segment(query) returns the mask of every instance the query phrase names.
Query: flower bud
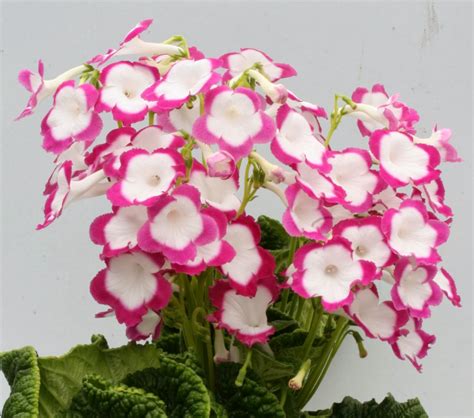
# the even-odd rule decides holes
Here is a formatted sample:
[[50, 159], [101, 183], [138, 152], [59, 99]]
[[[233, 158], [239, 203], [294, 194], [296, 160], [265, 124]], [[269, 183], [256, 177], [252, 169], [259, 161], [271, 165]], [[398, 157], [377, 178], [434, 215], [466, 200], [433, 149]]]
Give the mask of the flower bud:
[[206, 160], [208, 168], [208, 172], [209, 176], [214, 177], [218, 177], [223, 179], [227, 179], [231, 177], [234, 173], [236, 168], [235, 160], [228, 152], [224, 151], [219, 151], [209, 155]]

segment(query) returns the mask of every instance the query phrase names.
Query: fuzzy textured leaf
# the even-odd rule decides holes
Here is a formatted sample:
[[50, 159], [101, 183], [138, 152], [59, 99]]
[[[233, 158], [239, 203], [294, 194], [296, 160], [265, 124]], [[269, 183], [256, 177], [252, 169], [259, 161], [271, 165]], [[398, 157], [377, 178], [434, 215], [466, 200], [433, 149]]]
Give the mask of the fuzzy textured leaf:
[[268, 250], [275, 250], [286, 249], [289, 244], [289, 236], [279, 221], [263, 215], [259, 216], [257, 221], [260, 227], [261, 231], [261, 238], [260, 245], [264, 248]]

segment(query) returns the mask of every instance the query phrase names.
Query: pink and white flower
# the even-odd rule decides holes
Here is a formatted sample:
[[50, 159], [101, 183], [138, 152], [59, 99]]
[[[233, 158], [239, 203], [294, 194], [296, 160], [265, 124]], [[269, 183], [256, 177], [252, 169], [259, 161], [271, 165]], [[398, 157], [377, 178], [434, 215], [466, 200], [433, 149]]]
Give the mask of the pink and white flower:
[[329, 166], [326, 159], [326, 147], [314, 137], [312, 128], [303, 115], [292, 109], [287, 105], [283, 105], [278, 110], [276, 117], [276, 121], [278, 129], [270, 148], [277, 159], [286, 164], [295, 164], [305, 161], [310, 167], [317, 168], [323, 171], [329, 171]]
[[344, 220], [337, 224], [333, 229], [333, 235], [342, 237], [348, 240], [351, 244], [354, 259], [371, 261], [379, 269], [380, 269], [396, 262], [396, 257], [391, 250], [387, 243], [381, 228], [381, 217], [375, 216], [371, 216], [364, 218], [356, 218]]
[[98, 217], [94, 220], [90, 227], [90, 236], [92, 241], [96, 244], [104, 246], [102, 255], [105, 257], [111, 257], [125, 252], [132, 251], [138, 248], [137, 239], [138, 232], [148, 219], [146, 207], [142, 206], [119, 207], [114, 207], [112, 213], [105, 214]]
[[433, 279], [436, 284], [437, 284], [444, 294], [451, 302], [454, 306], [461, 307], [461, 299], [457, 291], [456, 285], [454, 280], [450, 274], [443, 268], [440, 268], [437, 272]]
[[152, 105], [140, 96], [150, 86], [158, 80], [159, 74], [156, 68], [141, 64], [136, 62], [121, 61], [109, 65], [102, 70], [99, 80], [103, 86], [100, 91], [100, 96], [95, 108], [100, 112], [105, 111], [112, 112], [114, 120], [121, 121], [126, 124], [142, 121]]
[[75, 88], [75, 82], [71, 80], [61, 84], [54, 95], [54, 103], [52, 108], [47, 114], [43, 120], [41, 126], [41, 133], [43, 137], [43, 146], [45, 150], [58, 154], [70, 147], [73, 141], [84, 141], [86, 146], [93, 142], [100, 132], [102, 128], [102, 121], [98, 115], [93, 109], [98, 97], [98, 93], [95, 87], [90, 84], [82, 84]]
[[228, 151], [236, 160], [246, 156], [252, 151], [253, 143], [265, 143], [271, 141], [275, 133], [275, 128], [273, 120], [263, 112], [263, 103], [261, 97], [250, 89], [240, 87], [234, 90], [226, 86], [221, 86], [212, 89], [205, 95], [205, 114], [197, 119], [193, 127], [193, 136], [205, 143], [210, 144], [217, 143], [221, 150]]
[[109, 190], [107, 194], [108, 199], [115, 205], [120, 206], [128, 206], [138, 204], [149, 206], [153, 205], [161, 196], [169, 191], [174, 184], [176, 178], [184, 173], [184, 163], [180, 154], [173, 150], [169, 149], [158, 149], [151, 153], [142, 149], [132, 149], [123, 153], [120, 157], [121, 164], [119, 172], [119, 179]]
[[168, 109], [178, 108], [189, 100], [190, 97], [198, 94], [207, 92], [211, 86], [219, 82], [221, 77], [218, 73], [213, 71], [220, 66], [220, 61], [213, 59], [202, 59], [197, 61], [191, 60], [180, 60], [173, 65], [166, 75], [144, 91], [141, 96], [150, 102], [154, 102], [153, 109], [157, 111]]
[[412, 181], [416, 184], [428, 183], [439, 176], [439, 171], [434, 168], [440, 163], [440, 158], [439, 154], [435, 148], [431, 146], [423, 144], [416, 144], [411, 136], [400, 132], [379, 130], [371, 135], [369, 142], [370, 149], [373, 154], [380, 162], [380, 176], [391, 186], [395, 188], [407, 185]]
[[375, 171], [370, 169], [372, 163], [371, 158], [368, 152], [362, 149], [354, 148], [349, 148], [340, 152], [332, 152], [328, 160], [329, 163], [332, 167], [328, 175], [332, 182], [344, 192], [344, 197], [341, 201], [341, 204], [351, 211], [359, 213], [368, 210], [372, 205], [372, 195], [380, 189], [381, 183]]
[[375, 277], [376, 269], [374, 264], [365, 260], [354, 260], [349, 242], [343, 238], [337, 237], [324, 244], [314, 243], [306, 244], [296, 252], [294, 260], [296, 271], [293, 275], [293, 281], [291, 286], [294, 292], [305, 298], [321, 297], [322, 304], [325, 309], [332, 312], [346, 305], [350, 305], [354, 297], [352, 287], [357, 284], [368, 285]]
[[435, 127], [430, 137], [426, 138], [420, 138], [416, 136], [413, 136], [414, 143], [418, 144], [422, 144], [429, 145], [435, 147], [438, 151], [441, 157], [441, 161], [452, 162], [461, 162], [462, 158], [458, 154], [456, 150], [450, 142], [452, 134], [451, 129], [438, 129]]
[[184, 264], [193, 260], [197, 254], [197, 247], [209, 244], [217, 239], [219, 235], [219, 226], [215, 219], [207, 213], [201, 210], [200, 195], [196, 187], [184, 184], [175, 189], [170, 195], [164, 195], [159, 198], [155, 205], [148, 209], [148, 221], [140, 230], [138, 236], [138, 244], [144, 251], [153, 252], [161, 252], [168, 258], [171, 263]]
[[133, 55], [145, 55], [149, 56], [162, 55], [179, 55], [183, 53], [182, 49], [176, 46], [168, 44], [147, 42], [143, 41], [139, 36], [152, 25], [153, 19], [148, 19], [141, 21], [129, 31], [117, 49], [110, 49], [104, 54], [99, 54], [87, 62], [93, 64], [102, 65], [114, 56]]
[[445, 197], [445, 189], [442, 180], [438, 178], [428, 183], [424, 184], [420, 187], [430, 206], [432, 210], [445, 216], [446, 217], [450, 217], [454, 215], [451, 208], [444, 203]]
[[167, 132], [183, 131], [191, 135], [194, 123], [200, 115], [200, 111], [199, 106], [195, 105], [190, 108], [186, 105], [184, 105], [179, 108], [170, 110], [167, 112], [164, 111], [157, 114], [157, 121], [160, 126]]
[[421, 329], [422, 325], [422, 320], [418, 319], [412, 319], [410, 318], [401, 331], [401, 334], [395, 342], [391, 344], [393, 351], [397, 357], [403, 360], [407, 358], [420, 373], [422, 369], [422, 367], [418, 360], [425, 357], [431, 345], [435, 343], [436, 339], [434, 335], [430, 335]]
[[149, 309], [157, 311], [165, 307], [168, 303], [172, 293], [171, 285], [160, 273], [163, 263], [163, 257], [159, 255], [152, 255], [139, 252], [133, 252], [117, 256], [106, 260], [107, 267], [99, 272], [92, 281], [90, 287], [91, 294], [97, 302], [110, 306], [115, 312], [118, 321], [129, 326], [138, 325]]
[[223, 79], [227, 80], [243, 72], [251, 67], [255, 64], [261, 64], [263, 71], [271, 81], [276, 81], [280, 79], [295, 76], [297, 72], [290, 65], [281, 63], [276, 63], [267, 55], [259, 50], [248, 48], [244, 48], [237, 52], [229, 53], [220, 57], [223, 63], [224, 68], [228, 70]]
[[288, 207], [283, 215], [282, 223], [288, 233], [292, 236], [303, 236], [310, 239], [321, 241], [326, 241], [328, 232], [332, 229], [332, 218], [331, 214], [321, 203], [321, 201], [316, 200], [308, 196], [298, 184], [292, 184], [284, 191], [288, 202]]
[[208, 173], [210, 177], [216, 177], [220, 178], [224, 180], [228, 179], [235, 173], [236, 169], [236, 164], [234, 159], [230, 153], [223, 151], [218, 151], [213, 153], [206, 157], [206, 161], [207, 165]]
[[401, 193], [397, 193], [395, 189], [387, 185], [387, 186], [377, 193], [373, 195], [374, 208], [372, 209], [379, 212], [383, 212], [387, 209], [393, 208], [398, 209], [398, 208], [403, 200], [402, 198], [403, 196]]
[[297, 174], [296, 181], [303, 189], [307, 194], [315, 199], [323, 199], [331, 203], [337, 203], [344, 197], [344, 191], [333, 183], [333, 181], [324, 174], [320, 173], [317, 169], [312, 168], [305, 163], [299, 163], [296, 167]]
[[81, 65], [73, 68], [67, 71], [53, 79], [49, 80], [44, 79], [44, 63], [39, 59], [37, 73], [31, 71], [26, 69], [19, 71], [18, 78], [19, 81], [27, 91], [31, 93], [30, 97], [24, 109], [15, 120], [21, 119], [32, 114], [37, 105], [46, 98], [54, 94], [54, 93], [60, 85], [66, 81], [70, 80], [81, 74], [84, 70], [85, 66]]
[[442, 297], [442, 293], [439, 287], [433, 280], [437, 271], [436, 267], [427, 265], [413, 266], [409, 259], [406, 258], [399, 261], [396, 266], [394, 272], [394, 277], [396, 282], [392, 289], [391, 294], [394, 305], [398, 310], [407, 309], [412, 317], [421, 318], [427, 318], [431, 315], [429, 307], [438, 305], [441, 301]]
[[224, 238], [232, 247], [236, 254], [232, 261], [221, 266], [222, 273], [227, 276], [232, 287], [240, 294], [246, 296], [254, 296], [258, 280], [263, 277], [274, 275], [275, 263], [274, 258], [269, 252], [258, 246], [261, 237], [259, 227], [251, 216], [241, 216], [230, 224], [227, 228], [227, 232]]
[[322, 131], [322, 128], [320, 123], [319, 118], [327, 119], [328, 117], [325, 109], [321, 106], [302, 100], [292, 92], [290, 90], [288, 93], [288, 98], [286, 102], [291, 108], [296, 109], [301, 113], [312, 127], [313, 129], [317, 129], [318, 133]]
[[373, 285], [372, 287], [362, 288], [356, 291], [353, 302], [344, 309], [350, 316], [365, 332], [368, 337], [373, 338], [377, 338], [384, 341], [394, 341], [399, 335], [401, 327], [407, 323], [408, 316], [406, 311], [400, 311], [396, 310], [392, 302], [388, 301], [380, 302], [376, 289]]
[[274, 277], [269, 277], [261, 280], [257, 283], [255, 294], [249, 297], [241, 295], [235, 290], [227, 280], [219, 280], [209, 290], [209, 296], [212, 303], [217, 309], [211, 316], [211, 320], [217, 323], [217, 327], [226, 329], [230, 334], [235, 335], [238, 340], [247, 346], [251, 346], [257, 343], [264, 344], [275, 331], [274, 327], [268, 324], [266, 313], [267, 308], [278, 298], [278, 287]]
[[138, 324], [127, 327], [126, 332], [127, 337], [132, 340], [135, 341], [143, 340], [148, 338], [151, 336], [151, 340], [157, 340], [160, 334], [162, 325], [163, 324], [162, 319], [158, 313], [150, 309], [149, 309], [147, 313], [143, 316], [141, 320]]
[[133, 147], [147, 150], [150, 153], [158, 149], [177, 149], [181, 147], [186, 143], [183, 137], [174, 133], [165, 133], [159, 126], [153, 125], [143, 128], [135, 133], [131, 140], [131, 143]]
[[437, 247], [446, 241], [449, 235], [449, 228], [447, 224], [436, 220], [430, 219], [426, 210], [422, 202], [410, 199], [405, 201], [401, 204], [399, 209], [390, 209], [383, 215], [381, 226], [390, 247], [394, 251], [399, 255], [405, 257], [414, 257], [420, 263], [434, 264], [441, 260], [437, 252]]
[[199, 190], [201, 198], [201, 202], [217, 209], [231, 216], [235, 215], [241, 204], [240, 200], [236, 194], [238, 191], [238, 173], [232, 177], [225, 180], [218, 177], [212, 177], [208, 175], [205, 168], [198, 162], [194, 160], [188, 183], [195, 187]]

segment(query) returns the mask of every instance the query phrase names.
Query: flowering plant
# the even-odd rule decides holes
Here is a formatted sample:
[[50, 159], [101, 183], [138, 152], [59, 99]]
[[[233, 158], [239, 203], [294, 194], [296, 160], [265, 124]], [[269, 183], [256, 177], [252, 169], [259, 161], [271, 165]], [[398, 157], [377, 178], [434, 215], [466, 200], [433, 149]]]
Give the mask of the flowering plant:
[[[18, 78], [31, 95], [19, 119], [32, 113], [40, 102], [52, 96], [54, 102], [41, 123], [44, 150], [54, 155], [54, 168], [44, 190], [46, 201], [40, 230], [55, 221], [69, 204], [85, 198], [103, 196], [111, 203], [111, 210], [95, 219], [90, 226], [91, 241], [100, 246], [104, 267], [92, 280], [90, 290], [94, 299], [107, 308], [96, 317], [115, 317], [131, 340], [154, 340], [154, 344], [130, 345], [122, 350], [141, 358], [140, 367], [123, 366], [119, 376], [84, 367], [75, 376], [82, 382], [69, 389], [63, 403], [39, 397], [39, 405], [53, 405], [53, 410], [85, 411], [86, 405], [97, 402], [96, 392], [115, 401], [124, 393], [142, 403], [147, 391], [163, 397], [144, 385], [144, 367], [180, 371], [179, 367], [188, 367], [180, 377], [199, 388], [194, 413], [188, 401], [174, 416], [228, 416], [235, 407], [245, 416], [296, 416], [316, 392], [345, 336], [354, 336], [361, 358], [366, 356], [362, 335], [390, 344], [395, 355], [419, 369], [435, 337], [424, 330], [424, 321], [444, 297], [457, 307], [461, 304], [453, 279], [441, 265], [438, 247], [448, 239], [452, 212], [445, 202], [440, 163], [461, 161], [450, 142], [451, 130], [435, 128], [427, 139], [416, 136], [418, 113], [378, 83], [370, 89], [357, 88], [350, 97], [336, 94], [330, 115], [320, 106], [302, 100], [280, 82], [297, 74], [290, 65], [276, 62], [259, 50], [248, 48], [210, 59], [178, 35], [158, 44], [140, 38], [152, 22], [146, 19], [130, 31], [118, 46], [51, 80], [45, 79], [41, 60], [36, 73], [23, 69]], [[281, 223], [263, 215], [256, 219], [246, 211], [259, 192], [274, 194], [284, 209]], [[331, 140], [344, 117], [353, 117], [362, 136], [354, 147], [339, 150]], [[102, 337], [83, 349], [111, 355]], [[147, 363], [150, 347], [161, 349], [160, 364]], [[110, 114], [117, 126], [105, 134], [102, 119]], [[244, 387], [257, 399], [243, 406]], [[170, 410], [168, 398], [166, 407], [149, 397], [156, 410]], [[5, 356], [3, 368], [7, 375], [13, 357]], [[268, 144], [269, 160], [258, 151]], [[139, 57], [134, 61], [122, 60], [123, 55]], [[163, 390], [169, 380], [156, 384]]]

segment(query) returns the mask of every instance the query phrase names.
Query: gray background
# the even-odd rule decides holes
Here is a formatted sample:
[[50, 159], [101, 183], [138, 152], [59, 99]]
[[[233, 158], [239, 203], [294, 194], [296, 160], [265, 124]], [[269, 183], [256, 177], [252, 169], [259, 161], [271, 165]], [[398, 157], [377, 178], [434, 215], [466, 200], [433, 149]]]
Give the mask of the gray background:
[[[144, 39], [162, 40], [173, 34], [182, 34], [209, 55], [217, 55], [245, 46], [260, 48], [278, 60], [291, 63], [299, 72], [299, 77], [289, 80], [288, 85], [307, 100], [330, 107], [334, 92], [350, 94], [356, 86], [384, 82], [389, 92], [399, 91], [405, 101], [420, 111], [420, 133], [427, 134], [434, 123], [453, 129], [455, 145], [465, 160], [463, 164], [443, 166], [447, 197], [456, 214], [450, 241], [442, 249], [446, 268], [456, 277], [464, 309], [455, 309], [445, 302], [424, 325], [439, 338], [424, 363], [424, 374], [419, 374], [410, 365], [395, 358], [389, 346], [377, 341], [367, 341], [368, 358], [360, 360], [352, 340], [346, 340], [315, 399], [310, 404], [311, 409], [326, 407], [348, 394], [365, 401], [375, 396], [379, 401], [388, 391], [401, 400], [418, 395], [431, 416], [453, 417], [472, 415], [472, 159], [472, 2], [210, 2], [128, 3], [27, 3], [13, 2], [3, 3], [2, 142], [2, 249], [1, 350], [32, 344], [42, 355], [63, 353], [76, 343], [87, 342], [92, 333], [103, 333], [112, 345], [124, 343], [123, 328], [110, 319], [94, 319], [94, 313], [101, 309], [88, 294], [89, 281], [102, 266], [98, 258], [99, 249], [88, 240], [88, 225], [95, 216], [107, 210], [105, 199], [81, 202], [67, 210], [60, 220], [44, 231], [35, 232], [34, 227], [42, 217], [42, 188], [52, 168], [51, 159], [40, 148], [39, 124], [49, 105], [42, 105], [34, 116], [17, 123], [11, 122], [26, 101], [26, 94], [16, 82], [16, 74], [20, 68], [35, 68], [37, 58], [44, 59], [46, 76], [52, 76], [116, 45], [129, 28], [143, 18], [155, 17], [155, 24]], [[345, 120], [333, 139], [333, 145], [362, 144], [353, 120]], [[274, 216], [281, 214], [280, 202], [264, 191], [253, 204], [253, 214], [265, 211]]]

